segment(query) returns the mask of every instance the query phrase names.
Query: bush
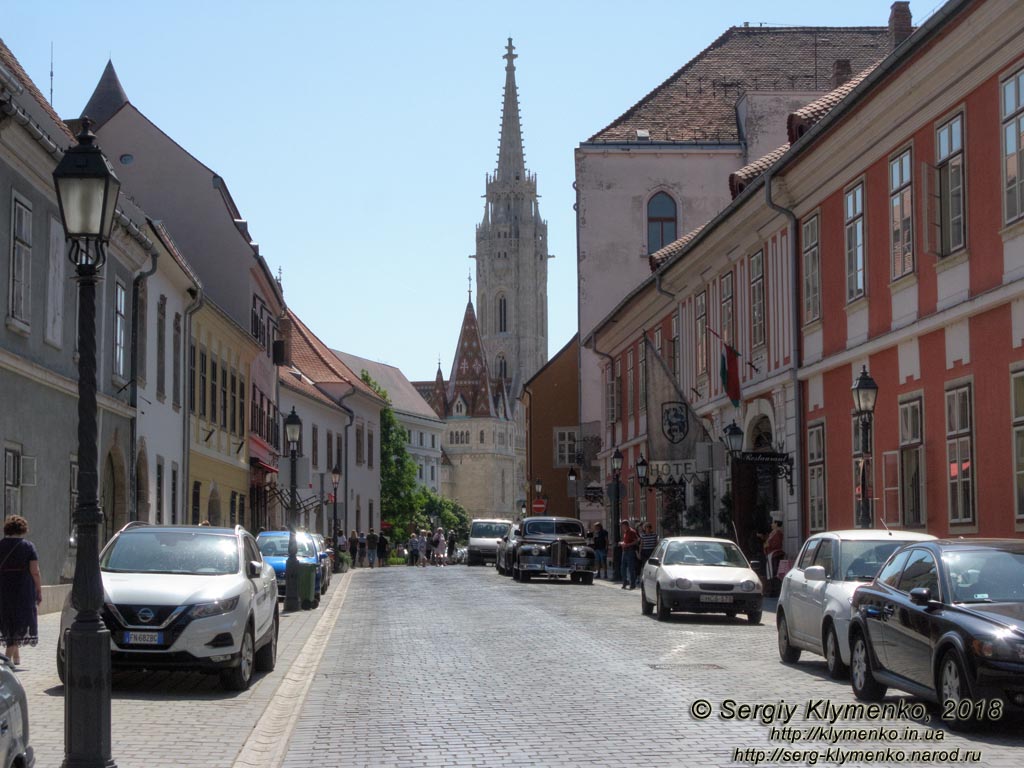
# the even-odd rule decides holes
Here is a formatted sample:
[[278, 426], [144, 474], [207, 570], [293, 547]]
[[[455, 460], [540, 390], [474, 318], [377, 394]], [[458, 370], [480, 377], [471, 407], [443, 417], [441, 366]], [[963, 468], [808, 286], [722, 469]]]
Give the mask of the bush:
[[350, 569], [352, 565], [352, 560], [351, 555], [347, 552], [335, 553], [336, 563], [336, 567], [339, 572], [344, 572]]

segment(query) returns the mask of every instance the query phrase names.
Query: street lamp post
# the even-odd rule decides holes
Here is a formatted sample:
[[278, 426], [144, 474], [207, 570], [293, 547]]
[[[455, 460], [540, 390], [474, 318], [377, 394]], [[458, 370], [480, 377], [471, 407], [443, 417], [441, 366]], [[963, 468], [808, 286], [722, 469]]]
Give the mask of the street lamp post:
[[577, 518], [579, 517], [578, 504], [577, 473], [574, 465], [569, 469], [567, 477], [568, 481], [571, 485], [573, 510], [574, 514]]
[[[617, 446], [611, 459], [614, 487], [614, 501], [612, 511], [612, 528], [611, 533], [617, 542], [620, 532], [620, 476], [623, 464], [623, 455]], [[620, 577], [621, 557], [621, 549], [616, 545], [613, 551], [613, 580], [617, 581]]]
[[341, 469], [338, 463], [331, 471], [331, 476], [333, 488], [333, 496], [332, 525], [331, 538], [333, 546], [335, 550], [335, 572], [340, 562], [340, 553], [337, 551], [338, 547], [338, 518], [337, 520], [338, 507], [337, 498], [338, 488], [341, 478]]
[[297, 500], [297, 449], [301, 434], [302, 421], [293, 407], [290, 413], [285, 419], [285, 432], [290, 451], [290, 465], [291, 473], [290, 490], [288, 554], [285, 571], [285, 590], [284, 611], [298, 611], [300, 607], [300, 601], [298, 592], [299, 566], [297, 558], [296, 522]]
[[878, 385], [869, 374], [864, 364], [862, 370], [851, 388], [854, 401], [855, 413], [859, 418], [861, 447], [860, 478], [860, 503], [856, 524], [856, 528], [873, 528], [873, 518], [871, 506], [872, 500], [867, 486], [868, 466], [871, 459], [871, 427], [878, 391]]
[[96, 334], [96, 287], [110, 237], [120, 184], [90, 129], [91, 121], [83, 117], [77, 145], [69, 148], [53, 172], [60, 211], [66, 238], [71, 241], [70, 259], [75, 268], [79, 294], [78, 319], [78, 494], [74, 515], [78, 546], [72, 590], [72, 603], [78, 612], [64, 638], [65, 660], [65, 768], [115, 767], [111, 745], [111, 665], [110, 634], [100, 615], [104, 594], [98, 559], [100, 529], [104, 517], [98, 503], [98, 455]]

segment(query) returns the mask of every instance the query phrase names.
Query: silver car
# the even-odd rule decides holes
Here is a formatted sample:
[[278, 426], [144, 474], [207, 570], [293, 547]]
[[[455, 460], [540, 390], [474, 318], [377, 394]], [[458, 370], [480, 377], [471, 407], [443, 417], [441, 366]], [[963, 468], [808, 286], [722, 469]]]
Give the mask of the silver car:
[[[239, 525], [232, 529], [203, 526], [154, 526], [139, 522], [129, 524], [110, 540], [99, 557], [104, 593], [103, 620], [111, 634], [112, 667], [117, 668], [172, 669], [220, 674], [222, 686], [230, 690], [243, 690], [249, 687], [254, 671], [272, 671], [276, 662], [278, 629], [277, 586], [273, 567], [264, 561], [253, 537]], [[62, 612], [57, 652], [58, 674], [64, 681], [64, 633], [76, 616], [69, 597]]]
[[855, 590], [872, 579], [891, 554], [909, 542], [935, 539], [932, 535], [898, 530], [857, 529], [819, 533], [810, 536], [802, 547], [795, 566], [784, 576], [778, 602], [776, 617], [779, 653], [783, 661], [795, 664], [803, 650], [825, 656], [830, 677], [841, 680], [847, 673], [850, 656], [848, 632], [852, 615], [851, 600]]
[[0, 764], [5, 768], [32, 768], [35, 764], [33, 749], [29, 743], [29, 722], [26, 695], [6, 656], [0, 655]]

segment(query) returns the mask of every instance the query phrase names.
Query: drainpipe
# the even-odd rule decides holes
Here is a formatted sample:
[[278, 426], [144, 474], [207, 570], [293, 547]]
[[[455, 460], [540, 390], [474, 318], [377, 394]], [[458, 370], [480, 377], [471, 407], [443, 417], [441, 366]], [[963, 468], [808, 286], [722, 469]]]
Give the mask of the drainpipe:
[[[190, 435], [192, 419], [191, 399], [194, 395], [191, 386], [187, 390], [182, 406], [183, 421], [182, 481], [184, 485], [181, 496], [182, 502], [182, 521], [191, 519], [190, 514], [185, 514], [191, 503], [190, 463]], [[186, 357], [184, 369], [186, 378], [190, 371], [192, 335], [192, 316], [204, 305], [204, 294], [202, 286], [197, 282], [194, 288], [187, 289], [193, 301], [185, 308], [183, 336], [186, 341], [184, 352]]]
[[[139, 348], [139, 292], [142, 284], [157, 271], [158, 252], [151, 245], [150, 252], [151, 261], [148, 270], [139, 273], [133, 280], [132, 313], [132, 353], [130, 376], [129, 404], [135, 413], [130, 420], [130, 448], [128, 460], [130, 477], [129, 482], [132, 493], [132, 497], [129, 507], [132, 511], [130, 519], [139, 520], [138, 498], [137, 459], [138, 386], [139, 368], [138, 354]], [[141, 343], [146, 344], [146, 338]], [[148, 466], [146, 470], [148, 477]]]
[[349, 430], [354, 422], [354, 411], [343, 403], [345, 400], [356, 393], [356, 389], [354, 385], [351, 390], [339, 398], [337, 404], [345, 413], [348, 417], [348, 421], [344, 428], [343, 446], [345, 454], [344, 460], [343, 489], [344, 502], [343, 507], [343, 519], [342, 530], [347, 537], [348, 525], [349, 497], [350, 456], [349, 443]]
[[772, 196], [772, 186], [773, 176], [770, 170], [765, 177], [765, 201], [768, 207], [787, 218], [790, 230], [789, 245], [789, 260], [791, 268], [791, 324], [792, 328], [791, 351], [791, 378], [793, 390], [795, 417], [795, 440], [793, 470], [795, 500], [800, 520], [800, 537], [803, 530], [802, 521], [803, 517], [802, 456], [803, 430], [802, 395], [798, 376], [800, 363], [800, 328], [799, 273], [797, 258], [797, 219], [793, 211], [773, 201]]

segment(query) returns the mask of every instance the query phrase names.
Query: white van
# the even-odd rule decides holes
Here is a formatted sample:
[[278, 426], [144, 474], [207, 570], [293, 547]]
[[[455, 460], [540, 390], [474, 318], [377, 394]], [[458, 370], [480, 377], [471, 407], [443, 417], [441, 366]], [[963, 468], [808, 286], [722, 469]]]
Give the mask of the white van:
[[489, 562], [495, 562], [498, 543], [503, 537], [507, 536], [512, 525], [512, 521], [505, 519], [474, 519], [471, 523], [466, 562], [470, 566], [482, 564]]

